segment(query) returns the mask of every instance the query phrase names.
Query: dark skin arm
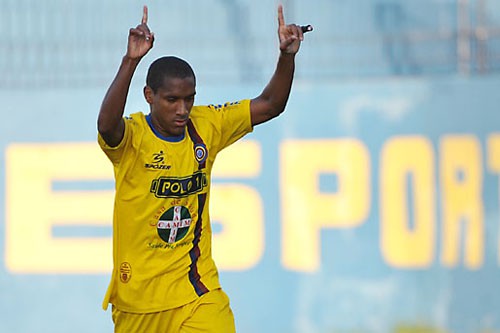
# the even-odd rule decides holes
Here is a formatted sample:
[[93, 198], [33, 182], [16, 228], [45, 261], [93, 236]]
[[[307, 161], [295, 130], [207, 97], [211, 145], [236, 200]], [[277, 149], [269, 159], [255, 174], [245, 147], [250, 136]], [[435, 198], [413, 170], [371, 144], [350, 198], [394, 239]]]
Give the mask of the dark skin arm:
[[143, 57], [153, 47], [154, 35], [147, 25], [148, 14], [147, 7], [144, 6], [141, 24], [135, 28], [131, 28], [129, 32], [127, 50], [126, 54], [123, 58], [120, 67], [103, 100], [98, 117], [97, 126], [100, 134], [109, 146], [114, 147], [120, 143], [124, 135], [125, 127], [123, 115], [130, 85], [133, 75], [140, 61]]
[[291, 90], [295, 67], [295, 54], [299, 51], [300, 45], [303, 39], [303, 33], [300, 26], [294, 24], [286, 25], [284, 18], [282, 5], [278, 6], [278, 33], [280, 45], [280, 54], [276, 69], [270, 81], [259, 96], [251, 100], [250, 108], [251, 116], [251, 121], [253, 126], [263, 123], [277, 116], [284, 111]]

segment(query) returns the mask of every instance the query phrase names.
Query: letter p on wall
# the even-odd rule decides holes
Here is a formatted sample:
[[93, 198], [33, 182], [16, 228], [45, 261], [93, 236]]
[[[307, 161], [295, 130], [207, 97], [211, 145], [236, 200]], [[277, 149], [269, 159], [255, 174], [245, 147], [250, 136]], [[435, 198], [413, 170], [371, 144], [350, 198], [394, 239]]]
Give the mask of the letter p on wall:
[[[342, 228], [358, 226], [364, 222], [369, 215], [370, 203], [370, 163], [369, 152], [363, 143], [355, 139], [325, 139], [321, 140], [288, 140], [283, 142], [280, 152], [281, 173], [280, 180], [282, 223], [282, 261], [285, 267], [293, 270], [304, 271], [314, 271], [320, 268], [320, 233], [322, 228]], [[337, 177], [339, 183], [335, 192], [322, 192], [320, 186], [320, 176], [325, 174], [333, 177], [334, 173]]]
[[74, 238], [54, 237], [53, 231], [54, 226], [88, 225], [93, 226], [111, 226], [114, 190], [56, 191], [52, 188], [54, 181], [84, 182], [89, 181], [112, 181], [113, 177], [111, 165], [99, 148], [96, 143], [53, 143], [49, 144], [13, 144], [6, 149], [6, 229], [5, 261], [8, 270], [15, 273], [95, 273], [108, 272], [112, 265], [111, 237], [90, 238]]

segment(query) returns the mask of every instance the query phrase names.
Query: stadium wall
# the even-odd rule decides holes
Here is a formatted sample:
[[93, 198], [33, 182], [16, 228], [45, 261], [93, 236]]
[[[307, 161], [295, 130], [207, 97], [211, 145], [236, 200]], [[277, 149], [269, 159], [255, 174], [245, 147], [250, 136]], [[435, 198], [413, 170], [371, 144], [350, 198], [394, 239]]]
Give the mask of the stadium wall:
[[[222, 284], [230, 296], [239, 332], [364, 332], [368, 333], [411, 332], [489, 333], [500, 332], [500, 296], [498, 283], [500, 277], [499, 198], [500, 148], [499, 75], [477, 77], [405, 78], [332, 81], [296, 80], [285, 114], [269, 123], [257, 127], [244, 140], [222, 153], [216, 164], [211, 208], [214, 227], [214, 255], [220, 268]], [[61, 88], [30, 91], [0, 90], [2, 121], [0, 125], [0, 205], [4, 214], [0, 215], [0, 332], [97, 332], [112, 331], [110, 314], [99, 310], [111, 270], [111, 215], [113, 192], [112, 169], [96, 145], [96, 116], [105, 90], [100, 88]], [[197, 103], [222, 103], [258, 95], [262, 85], [198, 85]], [[126, 112], [146, 111], [139, 83], [134, 83]]]

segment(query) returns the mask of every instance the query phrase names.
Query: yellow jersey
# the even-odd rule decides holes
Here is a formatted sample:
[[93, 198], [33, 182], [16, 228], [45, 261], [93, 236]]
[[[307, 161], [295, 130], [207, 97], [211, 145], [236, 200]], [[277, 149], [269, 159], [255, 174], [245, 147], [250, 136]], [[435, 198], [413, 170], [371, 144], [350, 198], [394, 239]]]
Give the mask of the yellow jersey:
[[111, 280], [103, 304], [105, 310], [110, 302], [123, 312], [146, 313], [167, 310], [187, 304], [207, 292], [220, 287], [217, 269], [211, 254], [211, 241], [212, 235], [208, 208], [210, 195], [211, 169], [218, 152], [252, 131], [249, 99], [217, 106], [193, 106], [184, 136], [173, 138], [163, 138], [154, 130], [149, 117], [139, 112], [125, 118], [125, 130], [123, 139], [118, 146], [110, 148], [98, 134], [99, 145], [113, 164], [115, 180], [115, 198], [113, 218], [113, 270]]

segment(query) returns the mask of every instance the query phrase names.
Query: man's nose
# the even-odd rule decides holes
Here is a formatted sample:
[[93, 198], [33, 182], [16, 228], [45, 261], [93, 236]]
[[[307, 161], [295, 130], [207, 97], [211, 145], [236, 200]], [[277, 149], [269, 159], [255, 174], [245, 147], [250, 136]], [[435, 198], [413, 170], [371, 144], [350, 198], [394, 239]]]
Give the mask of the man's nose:
[[189, 108], [188, 103], [184, 101], [180, 101], [177, 110], [177, 114], [185, 116], [183, 115], [185, 115], [189, 113]]

